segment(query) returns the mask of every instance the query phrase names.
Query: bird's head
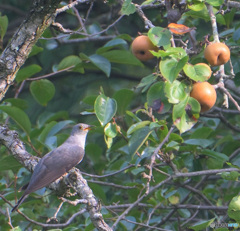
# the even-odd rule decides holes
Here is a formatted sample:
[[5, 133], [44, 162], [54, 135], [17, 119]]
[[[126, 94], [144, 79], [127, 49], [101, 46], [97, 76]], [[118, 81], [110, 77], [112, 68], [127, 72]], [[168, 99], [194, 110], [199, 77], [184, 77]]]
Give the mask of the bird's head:
[[89, 125], [82, 123], [78, 123], [80, 124], [75, 125], [72, 130], [71, 135], [74, 135], [79, 134], [77, 135], [83, 134], [81, 135], [87, 134], [90, 129], [91, 131], [92, 126], [90, 125]]

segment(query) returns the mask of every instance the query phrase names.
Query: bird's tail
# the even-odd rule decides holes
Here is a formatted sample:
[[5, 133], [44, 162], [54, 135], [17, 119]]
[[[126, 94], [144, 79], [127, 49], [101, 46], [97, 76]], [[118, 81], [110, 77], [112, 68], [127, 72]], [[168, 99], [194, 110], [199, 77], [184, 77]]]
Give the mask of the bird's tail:
[[24, 194], [18, 201], [16, 205], [12, 208], [11, 212], [14, 212], [19, 206], [26, 198], [28, 195], [29, 194]]

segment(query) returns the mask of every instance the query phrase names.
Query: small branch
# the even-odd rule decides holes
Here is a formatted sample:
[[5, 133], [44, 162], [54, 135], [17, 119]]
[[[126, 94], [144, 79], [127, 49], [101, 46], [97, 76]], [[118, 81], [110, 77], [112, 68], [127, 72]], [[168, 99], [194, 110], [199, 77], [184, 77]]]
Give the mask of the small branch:
[[89, 0], [77, 0], [63, 7], [56, 10], [55, 15], [56, 16], [59, 14], [64, 12], [68, 10], [81, 3], [89, 2]]
[[120, 173], [130, 168], [135, 167], [137, 167], [133, 164], [129, 164], [131, 165], [127, 166], [124, 168], [115, 172], [104, 175], [94, 175], [83, 172], [81, 172], [82, 174], [93, 178], [103, 178], [112, 176]]
[[213, 8], [212, 5], [207, 4], [206, 3], [209, 14], [211, 22], [213, 34], [214, 40], [214, 42], [219, 42], [219, 38], [218, 31], [217, 27], [216, 18], [213, 12]]
[[[147, 195], [148, 194], [144, 194], [140, 197], [132, 204], [121, 214], [115, 222], [112, 227], [112, 229], [116, 229], [115, 228], [120, 221], [130, 212], [130, 210], [136, 206], [137, 206], [138, 203], [144, 199]], [[170, 177], [169, 177], [158, 184], [150, 189], [149, 192], [149, 194], [153, 192], [160, 187], [172, 179], [171, 175]]]
[[142, 6], [140, 6], [137, 4], [135, 4], [136, 8], [136, 11], [138, 14], [143, 20], [145, 24], [145, 28], [148, 29], [153, 28], [154, 26], [150, 20], [146, 17], [141, 7]]
[[149, 167], [149, 175], [146, 175], [147, 180], [148, 178], [146, 189], [147, 187], [145, 194], [148, 194], [149, 192], [150, 186], [150, 182], [152, 179], [153, 175], [152, 171], [154, 163], [155, 163], [156, 157], [158, 154], [163, 145], [168, 141], [170, 135], [173, 131], [175, 127], [173, 124], [168, 132], [166, 136], [156, 149], [155, 148], [154, 152], [151, 157], [151, 161]]
[[51, 77], [66, 71], [70, 70], [75, 66], [72, 66], [68, 67], [64, 69], [51, 73], [41, 76], [33, 78], [28, 78], [27, 81], [33, 81], [42, 79]]
[[63, 197], [58, 198], [60, 199], [64, 202], [66, 202], [70, 204], [75, 206], [79, 204], [87, 204], [87, 200], [85, 199], [77, 199], [73, 201], [67, 199]]
[[235, 171], [240, 172], [240, 169], [236, 168], [228, 168], [224, 169], [219, 169], [209, 170], [199, 171], [184, 173], [174, 173], [176, 174], [171, 176], [174, 178], [185, 177], [191, 177], [205, 175], [214, 175], [220, 173], [226, 172], [230, 172]]
[[196, 217], [195, 216], [199, 213], [198, 209], [191, 217], [181, 224], [181, 227], [185, 226], [187, 224], [192, 220]]
[[61, 202], [56, 211], [54, 215], [52, 215], [54, 216], [50, 218], [47, 220], [47, 224], [48, 223], [54, 220], [55, 222], [57, 220], [57, 216], [61, 209], [63, 204], [63, 202]]
[[233, 102], [239, 112], [240, 110], [240, 105], [239, 107], [238, 103], [232, 96], [224, 86], [224, 84], [220, 82], [220, 83], [217, 84], [217, 86], [223, 93], [227, 95], [229, 99]]
[[113, 183], [98, 181], [92, 180], [88, 180], [88, 182], [95, 183], [97, 184], [109, 186], [117, 188], [126, 189], [133, 189], [137, 187], [133, 186], [128, 186], [118, 185]]
[[204, 113], [200, 116], [202, 116], [210, 118], [219, 118], [221, 121], [223, 123], [228, 127], [234, 131], [239, 132], [240, 132], [240, 127], [232, 125], [221, 113], [216, 114]]
[[165, 229], [152, 226], [151, 226], [147, 224], [136, 222], [129, 220], [125, 218], [122, 219], [130, 223], [140, 226], [150, 229], [162, 231], [172, 231], [169, 229]]

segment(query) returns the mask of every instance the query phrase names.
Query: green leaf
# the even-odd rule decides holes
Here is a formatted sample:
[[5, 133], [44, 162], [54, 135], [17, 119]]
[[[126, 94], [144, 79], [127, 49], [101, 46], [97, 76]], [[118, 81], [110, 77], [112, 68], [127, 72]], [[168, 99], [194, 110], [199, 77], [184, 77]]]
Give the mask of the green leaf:
[[29, 118], [25, 112], [18, 108], [13, 106], [0, 106], [0, 110], [1, 110], [8, 114], [23, 130], [27, 135], [29, 135], [31, 130], [31, 123], [29, 119]]
[[163, 82], [157, 82], [151, 86], [147, 93], [147, 100], [148, 106], [153, 108], [153, 110], [158, 112], [159, 113], [163, 113], [168, 112], [171, 106], [168, 102], [168, 100], [165, 95], [164, 88], [165, 90], [165, 83]]
[[214, 140], [204, 139], [187, 139], [189, 140], [185, 140], [184, 143], [187, 144], [199, 146], [203, 148], [205, 148], [213, 144], [214, 142]]
[[0, 35], [2, 41], [3, 39], [3, 38], [5, 35], [7, 30], [8, 24], [8, 18], [5, 14], [5, 16], [0, 16]]
[[172, 47], [168, 48], [165, 52], [165, 50], [158, 50], [158, 52], [156, 52], [156, 56], [159, 57], [172, 57], [177, 59], [181, 59], [186, 56], [187, 56], [186, 52], [183, 48], [177, 47]]
[[25, 100], [17, 98], [9, 98], [5, 100], [4, 101], [4, 102], [8, 102], [12, 104], [11, 105], [19, 108], [23, 110], [27, 108], [28, 108], [28, 102]]
[[36, 55], [44, 50], [42, 47], [38, 47], [37, 45], [34, 45], [31, 52], [28, 57], [28, 58], [32, 56]]
[[102, 56], [95, 54], [93, 55], [92, 55], [88, 57], [91, 62], [97, 67], [104, 72], [107, 76], [108, 77], [110, 76], [111, 66], [111, 62], [110, 64], [109, 60]]
[[132, 0], [124, 0], [123, 5], [122, 3], [121, 14], [124, 15], [129, 15], [135, 13], [136, 9], [136, 7], [132, 2]]
[[209, 228], [210, 224], [214, 222], [215, 218], [213, 218], [213, 219], [205, 221], [204, 220], [196, 223], [196, 224], [193, 225], [188, 228], [195, 230], [193, 231], [207, 230], [205, 229]]
[[31, 64], [33, 65], [30, 65], [26, 67], [19, 70], [16, 76], [15, 80], [18, 82], [20, 82], [24, 80], [29, 78], [37, 73], [38, 73], [42, 70], [41, 66], [35, 64]]
[[239, 195], [234, 197], [233, 197], [229, 205], [228, 210], [228, 216], [233, 219], [237, 222], [240, 222], [240, 197]]
[[156, 82], [157, 78], [157, 75], [153, 74], [151, 74], [141, 79], [140, 83], [137, 85], [137, 89], [138, 88], [144, 87], [142, 91], [143, 92], [145, 92], [152, 84]]
[[207, 7], [206, 7], [204, 3], [204, 6], [202, 10], [198, 11], [191, 10], [187, 12], [184, 13], [185, 16], [188, 16], [199, 19], [204, 19], [205, 21], [209, 21], [210, 19], [210, 17], [208, 13]]
[[207, 3], [213, 6], [218, 7], [216, 6], [221, 6], [224, 2], [224, 0], [206, 0]]
[[205, 5], [205, 3], [203, 2], [194, 2], [194, 3], [190, 5], [189, 3], [188, 8], [194, 11], [200, 11], [204, 9]]
[[169, 103], [174, 104], [176, 104], [183, 100], [187, 95], [187, 85], [184, 83], [177, 80], [174, 80], [173, 83], [167, 82], [164, 84], [166, 85], [165, 90], [166, 95], [168, 99]]
[[110, 138], [113, 138], [117, 136], [117, 125], [112, 123], [109, 123], [105, 126], [104, 131], [105, 135]]
[[123, 115], [125, 112], [127, 108], [130, 104], [134, 93], [132, 93], [134, 92], [128, 89], [122, 89], [118, 91], [113, 95], [114, 100], [115, 99], [117, 103], [118, 108], [117, 106], [117, 112], [119, 115]]
[[113, 50], [100, 54], [108, 60], [113, 63], [117, 63], [130, 65], [143, 66], [143, 65], [130, 51], [124, 50]]
[[195, 65], [194, 65], [187, 63], [183, 68], [184, 73], [191, 79], [195, 81], [200, 81], [202, 82], [208, 80], [211, 75], [211, 70], [207, 66], [199, 64]]
[[223, 163], [224, 163], [229, 160], [229, 157], [226, 155], [222, 153], [218, 152], [208, 149], [203, 149], [201, 152], [201, 154], [206, 155], [215, 159]]
[[143, 128], [139, 129], [135, 132], [133, 134], [130, 138], [128, 146], [129, 146], [129, 150], [130, 154], [135, 154], [141, 147], [147, 139], [150, 134], [151, 134], [152, 130], [149, 129], [149, 127], [145, 126]]
[[38, 103], [44, 106], [46, 106], [48, 102], [52, 99], [55, 93], [55, 88], [54, 84], [50, 81], [46, 79], [43, 79], [39, 80], [31, 82], [30, 87], [30, 91], [33, 96]]
[[101, 55], [102, 53], [112, 49], [113, 48], [118, 47], [123, 48], [127, 48], [127, 44], [128, 45], [126, 41], [120, 38], [116, 38], [112, 40], [111, 40], [108, 42], [102, 47], [98, 49], [97, 48], [96, 54], [97, 54]]
[[228, 180], [234, 181], [238, 181], [238, 177], [240, 176], [240, 172], [239, 174], [237, 171], [234, 171], [230, 172], [225, 172], [217, 174], [220, 175], [223, 179]]
[[94, 109], [97, 117], [102, 126], [104, 126], [112, 119], [115, 114], [117, 110], [117, 104], [115, 100], [108, 97], [102, 94], [97, 97], [97, 98], [94, 105]]
[[140, 129], [149, 125], [150, 123], [150, 121], [140, 121], [142, 122], [138, 122], [129, 127], [128, 132], [127, 130], [127, 134], [128, 136], [133, 133]]
[[49, 133], [51, 130], [57, 123], [56, 121], [51, 121], [50, 123], [46, 124], [44, 128], [39, 136], [39, 139], [38, 140], [42, 143], [44, 143], [46, 139], [47, 138]]
[[186, 56], [180, 59], [180, 60], [174, 57], [166, 57], [161, 60], [160, 63], [159, 67], [162, 74], [168, 81], [172, 82], [177, 78], [179, 73], [183, 68], [185, 64], [186, 64], [188, 60], [188, 56]]
[[126, 114], [135, 120], [135, 121], [139, 122], [142, 120], [140, 118], [136, 116], [133, 112], [129, 111], [126, 111]]
[[[58, 70], [67, 69], [65, 68], [73, 67], [73, 68], [83, 62], [81, 60], [78, 56], [73, 55], [69, 55], [71, 56], [68, 56], [62, 59], [60, 63], [58, 65]], [[83, 67], [82, 70], [80, 71], [83, 71]]]
[[158, 27], [152, 27], [148, 32], [148, 36], [154, 45], [159, 46], [159, 47], [162, 46], [166, 49], [169, 47], [170, 47], [171, 43], [170, 44], [171, 33], [166, 28]]
[[82, 61], [79, 57], [74, 55], [71, 55], [66, 57], [59, 63], [58, 68], [58, 70], [62, 70], [67, 68], [71, 68], [68, 70], [74, 72], [84, 73], [84, 69], [82, 65]]
[[193, 132], [190, 136], [191, 139], [208, 139], [211, 134], [213, 133], [213, 129], [212, 129], [208, 127], [202, 127], [200, 128], [199, 128]]
[[174, 104], [172, 116], [173, 120], [174, 123], [181, 133], [185, 132], [191, 129], [196, 123], [199, 116], [200, 108], [198, 101], [190, 97], [187, 97], [179, 103], [175, 105]]
[[90, 182], [88, 183], [90, 187], [93, 191], [94, 195], [102, 201], [104, 202], [102, 203], [107, 203], [106, 194], [104, 190], [103, 191], [104, 187], [102, 187], [102, 186], [95, 183], [92, 183]]
[[12, 155], [8, 155], [10, 156], [7, 156], [3, 158], [1, 158], [0, 163], [0, 171], [10, 170], [14, 170], [15, 171], [22, 167], [22, 166]]

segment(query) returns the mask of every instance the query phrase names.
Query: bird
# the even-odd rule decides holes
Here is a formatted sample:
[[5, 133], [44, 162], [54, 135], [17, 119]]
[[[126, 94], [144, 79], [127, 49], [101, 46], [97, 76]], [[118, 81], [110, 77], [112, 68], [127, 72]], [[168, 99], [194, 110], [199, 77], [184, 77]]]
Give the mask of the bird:
[[79, 123], [72, 128], [72, 131], [68, 139], [62, 144], [42, 157], [36, 166], [30, 179], [29, 183], [23, 186], [21, 190], [25, 190], [22, 196], [18, 201], [14, 207], [12, 208], [12, 212], [16, 210], [22, 202], [26, 199], [29, 194], [46, 186], [53, 182], [62, 176], [82, 161], [85, 153], [85, 144], [88, 131], [90, 130], [92, 126], [87, 124]]

